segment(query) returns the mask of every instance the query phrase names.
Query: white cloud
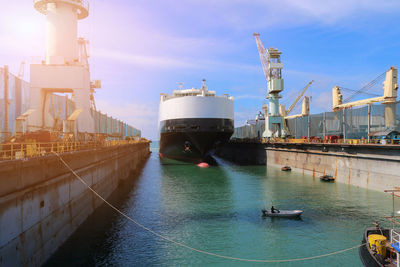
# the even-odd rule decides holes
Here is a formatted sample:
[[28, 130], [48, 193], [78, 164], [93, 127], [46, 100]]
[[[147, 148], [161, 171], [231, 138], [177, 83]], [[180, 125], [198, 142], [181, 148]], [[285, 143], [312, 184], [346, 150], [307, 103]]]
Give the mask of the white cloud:
[[284, 0], [283, 5], [296, 11], [303, 16], [318, 20], [327, 23], [332, 23], [340, 21], [341, 18], [348, 17], [355, 13], [361, 13], [370, 11], [374, 12], [391, 12], [395, 9], [400, 9], [400, 2], [392, 0], [386, 1], [364, 0], [363, 1], [355, 0], [338, 1], [332, 0], [327, 1], [311, 0], [304, 0], [300, 1], [294, 0]]
[[310, 102], [310, 109], [327, 112], [330, 111], [332, 111], [332, 93], [327, 91], [325, 92], [323, 92], [313, 97]]
[[263, 99], [263, 95], [236, 95], [238, 96], [234, 96], [235, 100], [248, 99]]
[[124, 63], [136, 65], [144, 67], [161, 68], [178, 68], [201, 69], [221, 69], [221, 68], [234, 71], [257, 71], [260, 67], [256, 65], [244, 64], [233, 62], [220, 61], [216, 60], [212, 60], [205, 58], [198, 58], [194, 57], [190, 58], [184, 58], [178, 55], [176, 56], [162, 56], [137, 54], [133, 53], [99, 48], [95, 48], [92, 52], [93, 56], [97, 58], [102, 58], [108, 60], [115, 60]]
[[203, 9], [210, 10], [213, 15], [218, 14], [226, 24], [230, 25], [237, 29], [252, 29], [263, 28], [271, 26], [278, 27], [287, 27], [296, 26], [313, 23], [317, 23], [327, 25], [336, 25], [340, 24], [350, 28], [354, 25], [346, 23], [347, 22], [361, 17], [379, 13], [384, 14], [397, 12], [400, 8], [400, 2], [396, 0], [377, 1], [375, 0], [365, 0], [361, 1], [357, 0], [322, 0], [254, 0], [250, 1], [246, 0], [221, 0], [217, 1], [211, 0], [191, 0], [190, 2], [198, 5], [207, 6]]
[[183, 59], [179, 59], [171, 57], [154, 56], [150, 56], [139, 54], [135, 54], [127, 52], [123, 52], [115, 50], [110, 50], [98, 48], [94, 48], [93, 51], [93, 55], [98, 58], [103, 58], [109, 60], [116, 60], [125, 63], [143, 66], [149, 66], [159, 68], [193, 68], [197, 65], [187, 60]]

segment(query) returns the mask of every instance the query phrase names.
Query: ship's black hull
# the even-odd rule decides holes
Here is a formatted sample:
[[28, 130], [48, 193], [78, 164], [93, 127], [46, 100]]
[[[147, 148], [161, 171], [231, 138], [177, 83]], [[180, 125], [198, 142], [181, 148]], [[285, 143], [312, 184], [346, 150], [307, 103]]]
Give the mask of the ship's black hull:
[[204, 162], [213, 163], [211, 157], [215, 149], [228, 141], [233, 133], [233, 121], [228, 119], [177, 119], [175, 120], [168, 120], [160, 123], [160, 157], [169, 158], [187, 162], [196, 163]]

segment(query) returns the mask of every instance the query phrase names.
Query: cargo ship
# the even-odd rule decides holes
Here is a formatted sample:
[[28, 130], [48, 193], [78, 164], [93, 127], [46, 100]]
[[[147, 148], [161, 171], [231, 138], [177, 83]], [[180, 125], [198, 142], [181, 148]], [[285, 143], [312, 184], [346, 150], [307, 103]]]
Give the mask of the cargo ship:
[[216, 148], [226, 143], [230, 138], [234, 130], [234, 118], [233, 97], [226, 94], [221, 96], [217, 96], [215, 91], [208, 90], [204, 79], [201, 89], [192, 88], [190, 89], [183, 89], [181, 84], [179, 90], [174, 90], [171, 95], [161, 93], [159, 111], [160, 148], [159, 153], [161, 158], [168, 158], [197, 164], [202, 162], [213, 163], [212, 156]]

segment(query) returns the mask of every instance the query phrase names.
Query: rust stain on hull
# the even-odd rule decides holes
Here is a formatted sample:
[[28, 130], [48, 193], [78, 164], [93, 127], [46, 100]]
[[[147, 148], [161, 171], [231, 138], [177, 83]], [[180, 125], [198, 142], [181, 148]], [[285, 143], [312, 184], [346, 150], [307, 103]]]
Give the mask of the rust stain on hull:
[[351, 169], [349, 168], [348, 182], [349, 186], [350, 185], [351, 173]]
[[335, 171], [334, 180], [336, 184], [337, 178], [337, 158], [335, 161]]

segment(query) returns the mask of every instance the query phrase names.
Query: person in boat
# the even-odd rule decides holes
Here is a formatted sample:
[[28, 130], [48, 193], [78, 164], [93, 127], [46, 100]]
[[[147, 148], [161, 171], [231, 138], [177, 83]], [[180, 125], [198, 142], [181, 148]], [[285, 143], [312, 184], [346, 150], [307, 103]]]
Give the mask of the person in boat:
[[281, 212], [277, 209], [273, 207], [275, 206], [272, 206], [271, 209], [271, 213], [278, 213]]

